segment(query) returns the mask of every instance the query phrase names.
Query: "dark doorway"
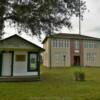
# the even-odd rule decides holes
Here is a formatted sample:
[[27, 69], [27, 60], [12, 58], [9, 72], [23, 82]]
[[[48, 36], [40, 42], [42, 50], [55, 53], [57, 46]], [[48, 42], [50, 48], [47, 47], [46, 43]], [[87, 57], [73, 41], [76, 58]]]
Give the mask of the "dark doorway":
[[80, 66], [80, 56], [74, 56], [74, 66]]

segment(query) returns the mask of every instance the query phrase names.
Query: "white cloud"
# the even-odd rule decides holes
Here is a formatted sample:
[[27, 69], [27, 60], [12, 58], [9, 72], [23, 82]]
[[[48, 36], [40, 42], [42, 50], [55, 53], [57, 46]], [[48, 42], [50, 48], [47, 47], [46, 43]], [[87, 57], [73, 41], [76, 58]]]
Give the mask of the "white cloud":
[[[87, 11], [85, 12], [84, 19], [81, 23], [81, 28], [82, 32], [80, 33], [87, 35], [98, 37], [100, 37], [100, 21], [99, 23], [100, 15], [100, 0], [85, 0], [86, 2], [87, 7]], [[64, 28], [60, 31], [63, 32], [65, 32], [68, 33], [66, 32], [71, 33], [69, 32], [74, 33], [78, 33], [79, 31], [78, 18], [74, 18], [72, 19], [73, 29], [69, 31], [68, 29]]]

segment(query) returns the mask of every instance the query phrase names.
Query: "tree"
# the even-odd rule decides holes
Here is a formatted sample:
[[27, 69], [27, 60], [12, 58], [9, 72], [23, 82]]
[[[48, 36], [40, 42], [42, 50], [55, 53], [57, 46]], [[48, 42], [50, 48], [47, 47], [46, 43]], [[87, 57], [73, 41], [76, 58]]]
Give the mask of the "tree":
[[0, 0], [0, 36], [5, 33], [4, 32], [5, 22], [9, 22], [9, 25], [13, 24], [14, 26], [14, 27], [18, 28], [18, 30], [19, 32], [24, 31], [28, 33], [30, 31], [31, 31], [33, 35], [39, 35], [43, 32], [47, 34], [50, 34], [51, 27], [52, 29], [53, 30], [57, 30], [63, 27], [64, 26], [68, 26], [66, 27], [70, 28], [72, 27], [71, 22], [71, 17], [75, 15], [77, 17], [79, 14], [79, 5], [81, 8], [81, 17], [86, 9], [86, 5], [84, 1], [82, 0], [81, 1], [80, 6], [79, 4], [79, 0]]

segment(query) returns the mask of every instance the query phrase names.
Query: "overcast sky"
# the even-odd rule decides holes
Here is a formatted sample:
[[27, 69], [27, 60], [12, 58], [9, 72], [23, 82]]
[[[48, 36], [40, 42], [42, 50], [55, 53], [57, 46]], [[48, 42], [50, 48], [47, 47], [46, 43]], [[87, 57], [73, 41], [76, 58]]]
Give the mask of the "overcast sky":
[[[81, 23], [82, 27], [81, 28], [82, 31], [81, 32], [82, 34], [90, 36], [99, 37], [100, 39], [100, 0], [84, 0], [86, 1], [87, 9], [89, 9], [85, 12], [84, 19]], [[59, 32], [66, 33], [78, 33], [79, 31], [78, 18], [73, 18], [72, 21], [73, 29], [71, 30], [66, 29], [68, 28], [64, 28]], [[9, 28], [7, 28], [6, 31], [9, 35], [9, 32], [11, 34], [16, 33], [16, 31], [12, 29], [12, 30]], [[36, 38], [32, 40], [36, 43], [36, 44], [41, 45], [39, 42], [38, 43]]]
[[[100, 0], [84, 0], [86, 1], [87, 9], [89, 9], [85, 12], [84, 19], [81, 23], [82, 26], [81, 29], [82, 30], [81, 33], [87, 35], [96, 37], [100, 37]], [[62, 32], [77, 33], [79, 32], [78, 22], [78, 18], [76, 19], [77, 18], [73, 18], [72, 21], [73, 25], [73, 29], [69, 31], [69, 30], [64, 28], [64, 29], [60, 31]]]

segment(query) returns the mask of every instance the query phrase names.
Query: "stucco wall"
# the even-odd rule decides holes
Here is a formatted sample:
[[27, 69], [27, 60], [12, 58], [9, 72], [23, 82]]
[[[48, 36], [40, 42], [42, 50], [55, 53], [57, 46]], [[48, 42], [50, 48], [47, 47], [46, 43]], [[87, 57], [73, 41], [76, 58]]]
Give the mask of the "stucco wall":
[[50, 43], [50, 39], [48, 39], [43, 45], [43, 47], [45, 50], [43, 54], [43, 62], [44, 66], [49, 67], [50, 63], [50, 53], [49, 55], [50, 49], [49, 45]]

